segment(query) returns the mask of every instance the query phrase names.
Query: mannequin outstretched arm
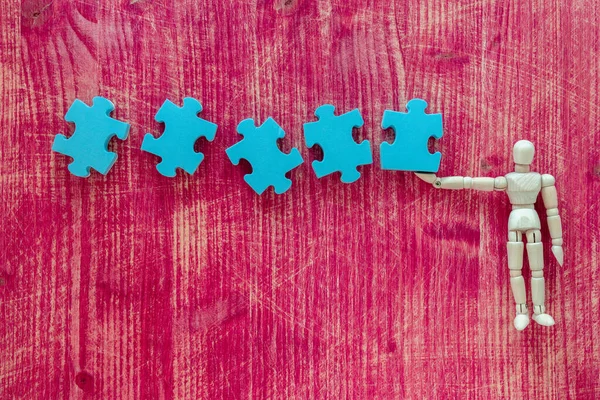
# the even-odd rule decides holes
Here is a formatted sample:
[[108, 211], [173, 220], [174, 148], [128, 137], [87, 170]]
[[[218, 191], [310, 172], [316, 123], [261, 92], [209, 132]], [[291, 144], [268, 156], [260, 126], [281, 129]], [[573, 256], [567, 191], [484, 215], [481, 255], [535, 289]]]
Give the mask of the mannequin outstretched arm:
[[438, 177], [432, 173], [420, 173], [416, 172], [415, 174], [422, 180], [431, 184], [436, 188], [441, 189], [449, 189], [453, 190], [468, 189], [483, 191], [505, 190], [507, 186], [507, 182], [505, 177], [499, 177], [495, 178], [487, 177], [464, 177], [460, 176], [444, 177]]

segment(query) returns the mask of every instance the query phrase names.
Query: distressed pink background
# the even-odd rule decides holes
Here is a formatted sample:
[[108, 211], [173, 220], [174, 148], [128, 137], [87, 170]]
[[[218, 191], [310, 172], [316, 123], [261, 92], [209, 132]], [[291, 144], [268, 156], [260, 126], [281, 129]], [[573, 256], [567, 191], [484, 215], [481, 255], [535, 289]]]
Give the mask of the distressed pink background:
[[[0, 184], [2, 225], [0, 279], [0, 398], [50, 399], [57, 398], [209, 398], [357, 398], [572, 398], [600, 398], [599, 140], [599, 11], [595, 1], [437, 1], [289, 0], [285, 1], [63, 0], [4, 0], [0, 12]], [[509, 205], [504, 194], [435, 191], [410, 173], [380, 171], [378, 146], [386, 136], [379, 127], [384, 108], [401, 109], [412, 96], [429, 100], [430, 111], [444, 113], [445, 136], [437, 145], [443, 153], [441, 175], [498, 176], [510, 171], [512, 142], [525, 137], [537, 145], [536, 169], [556, 176], [565, 230], [566, 264], [560, 269], [546, 248], [548, 306], [558, 323], [553, 329], [532, 325], [520, 334], [512, 328], [513, 307], [505, 251]], [[223, 151], [238, 140], [235, 128], [240, 119], [274, 117], [287, 131], [284, 148], [298, 147], [307, 162], [316, 156], [303, 145], [302, 123], [313, 119], [314, 108], [329, 101], [342, 113], [359, 106], [366, 122], [357, 135], [375, 144], [375, 165], [364, 167], [359, 182], [344, 186], [336, 175], [317, 181], [308, 162], [291, 173], [294, 184], [287, 194], [256, 196], [242, 180], [245, 169], [232, 166]], [[110, 143], [120, 158], [108, 177], [75, 178], [67, 173], [68, 158], [50, 152], [54, 134], [73, 130], [62, 118], [75, 97], [90, 102], [94, 95], [106, 96], [117, 104], [116, 116], [133, 124], [129, 140]], [[145, 132], [161, 132], [152, 117], [166, 97], [178, 102], [186, 95], [202, 100], [205, 118], [220, 124], [215, 142], [200, 144], [206, 158], [195, 175], [167, 179], [155, 172], [156, 157], [138, 150]]]

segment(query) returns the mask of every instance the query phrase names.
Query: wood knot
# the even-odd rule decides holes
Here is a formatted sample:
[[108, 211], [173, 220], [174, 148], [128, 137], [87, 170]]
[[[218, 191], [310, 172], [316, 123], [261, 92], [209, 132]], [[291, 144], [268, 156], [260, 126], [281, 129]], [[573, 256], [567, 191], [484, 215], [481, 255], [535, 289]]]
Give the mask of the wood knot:
[[425, 56], [429, 58], [429, 62], [431, 70], [437, 73], [448, 73], [462, 68], [466, 65], [470, 63], [470, 57], [459, 52], [449, 51], [444, 51], [433, 49], [425, 52]]
[[397, 344], [395, 340], [389, 340], [387, 344], [387, 351], [388, 353], [392, 353], [396, 351], [397, 347]]
[[486, 159], [482, 158], [480, 161], [480, 167], [482, 171], [487, 172], [491, 170], [492, 169], [492, 165]]
[[0, 271], [0, 287], [4, 287], [8, 285], [11, 278], [11, 276], [8, 272], [4, 271]]
[[132, 9], [136, 11], [141, 14], [142, 14], [149, 9], [154, 6], [153, 1], [154, 0], [130, 0], [127, 7]]
[[279, 0], [275, 2], [274, 9], [279, 12], [280, 12], [285, 15], [289, 15], [297, 11], [302, 0]]
[[82, 371], [76, 375], [75, 380], [76, 385], [82, 390], [87, 393], [89, 393], [93, 391], [93, 379], [92, 375], [84, 371]]
[[22, 24], [26, 27], [30, 28], [39, 27], [47, 22], [52, 13], [52, 1], [44, 0], [43, 1], [37, 0], [25, 0], [21, 5]]

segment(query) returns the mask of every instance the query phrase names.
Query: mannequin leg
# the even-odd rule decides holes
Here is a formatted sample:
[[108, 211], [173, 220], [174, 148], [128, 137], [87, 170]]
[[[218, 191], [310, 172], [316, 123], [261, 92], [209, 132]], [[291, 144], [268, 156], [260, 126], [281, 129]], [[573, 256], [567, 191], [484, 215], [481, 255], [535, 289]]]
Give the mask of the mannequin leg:
[[532, 298], [534, 307], [534, 312], [533, 319], [539, 324], [545, 326], [551, 326], [555, 324], [554, 318], [546, 313], [544, 302], [545, 302], [545, 283], [543, 275], [543, 245], [541, 241], [541, 234], [539, 230], [531, 230], [526, 232], [527, 238], [527, 253], [532, 276], [531, 281]]
[[526, 296], [525, 283], [522, 274], [524, 244], [522, 241], [522, 233], [517, 231], [509, 231], [507, 247], [508, 259], [510, 274], [511, 289], [515, 300], [517, 314], [514, 320], [514, 325], [516, 329], [520, 331], [526, 328], [530, 322], [526, 300]]

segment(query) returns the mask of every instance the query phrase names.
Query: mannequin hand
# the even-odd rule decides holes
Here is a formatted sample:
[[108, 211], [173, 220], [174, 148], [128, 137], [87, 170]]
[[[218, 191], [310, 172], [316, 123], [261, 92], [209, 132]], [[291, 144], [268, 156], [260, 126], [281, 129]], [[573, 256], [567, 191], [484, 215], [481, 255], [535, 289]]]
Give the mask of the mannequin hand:
[[552, 248], [551, 249], [556, 259], [560, 266], [562, 266], [564, 261], [564, 255], [562, 246], [552, 246]]
[[423, 173], [415, 172], [415, 176], [416, 175], [422, 180], [433, 185], [436, 189], [441, 187], [441, 179], [437, 178], [436, 174], [432, 173]]

